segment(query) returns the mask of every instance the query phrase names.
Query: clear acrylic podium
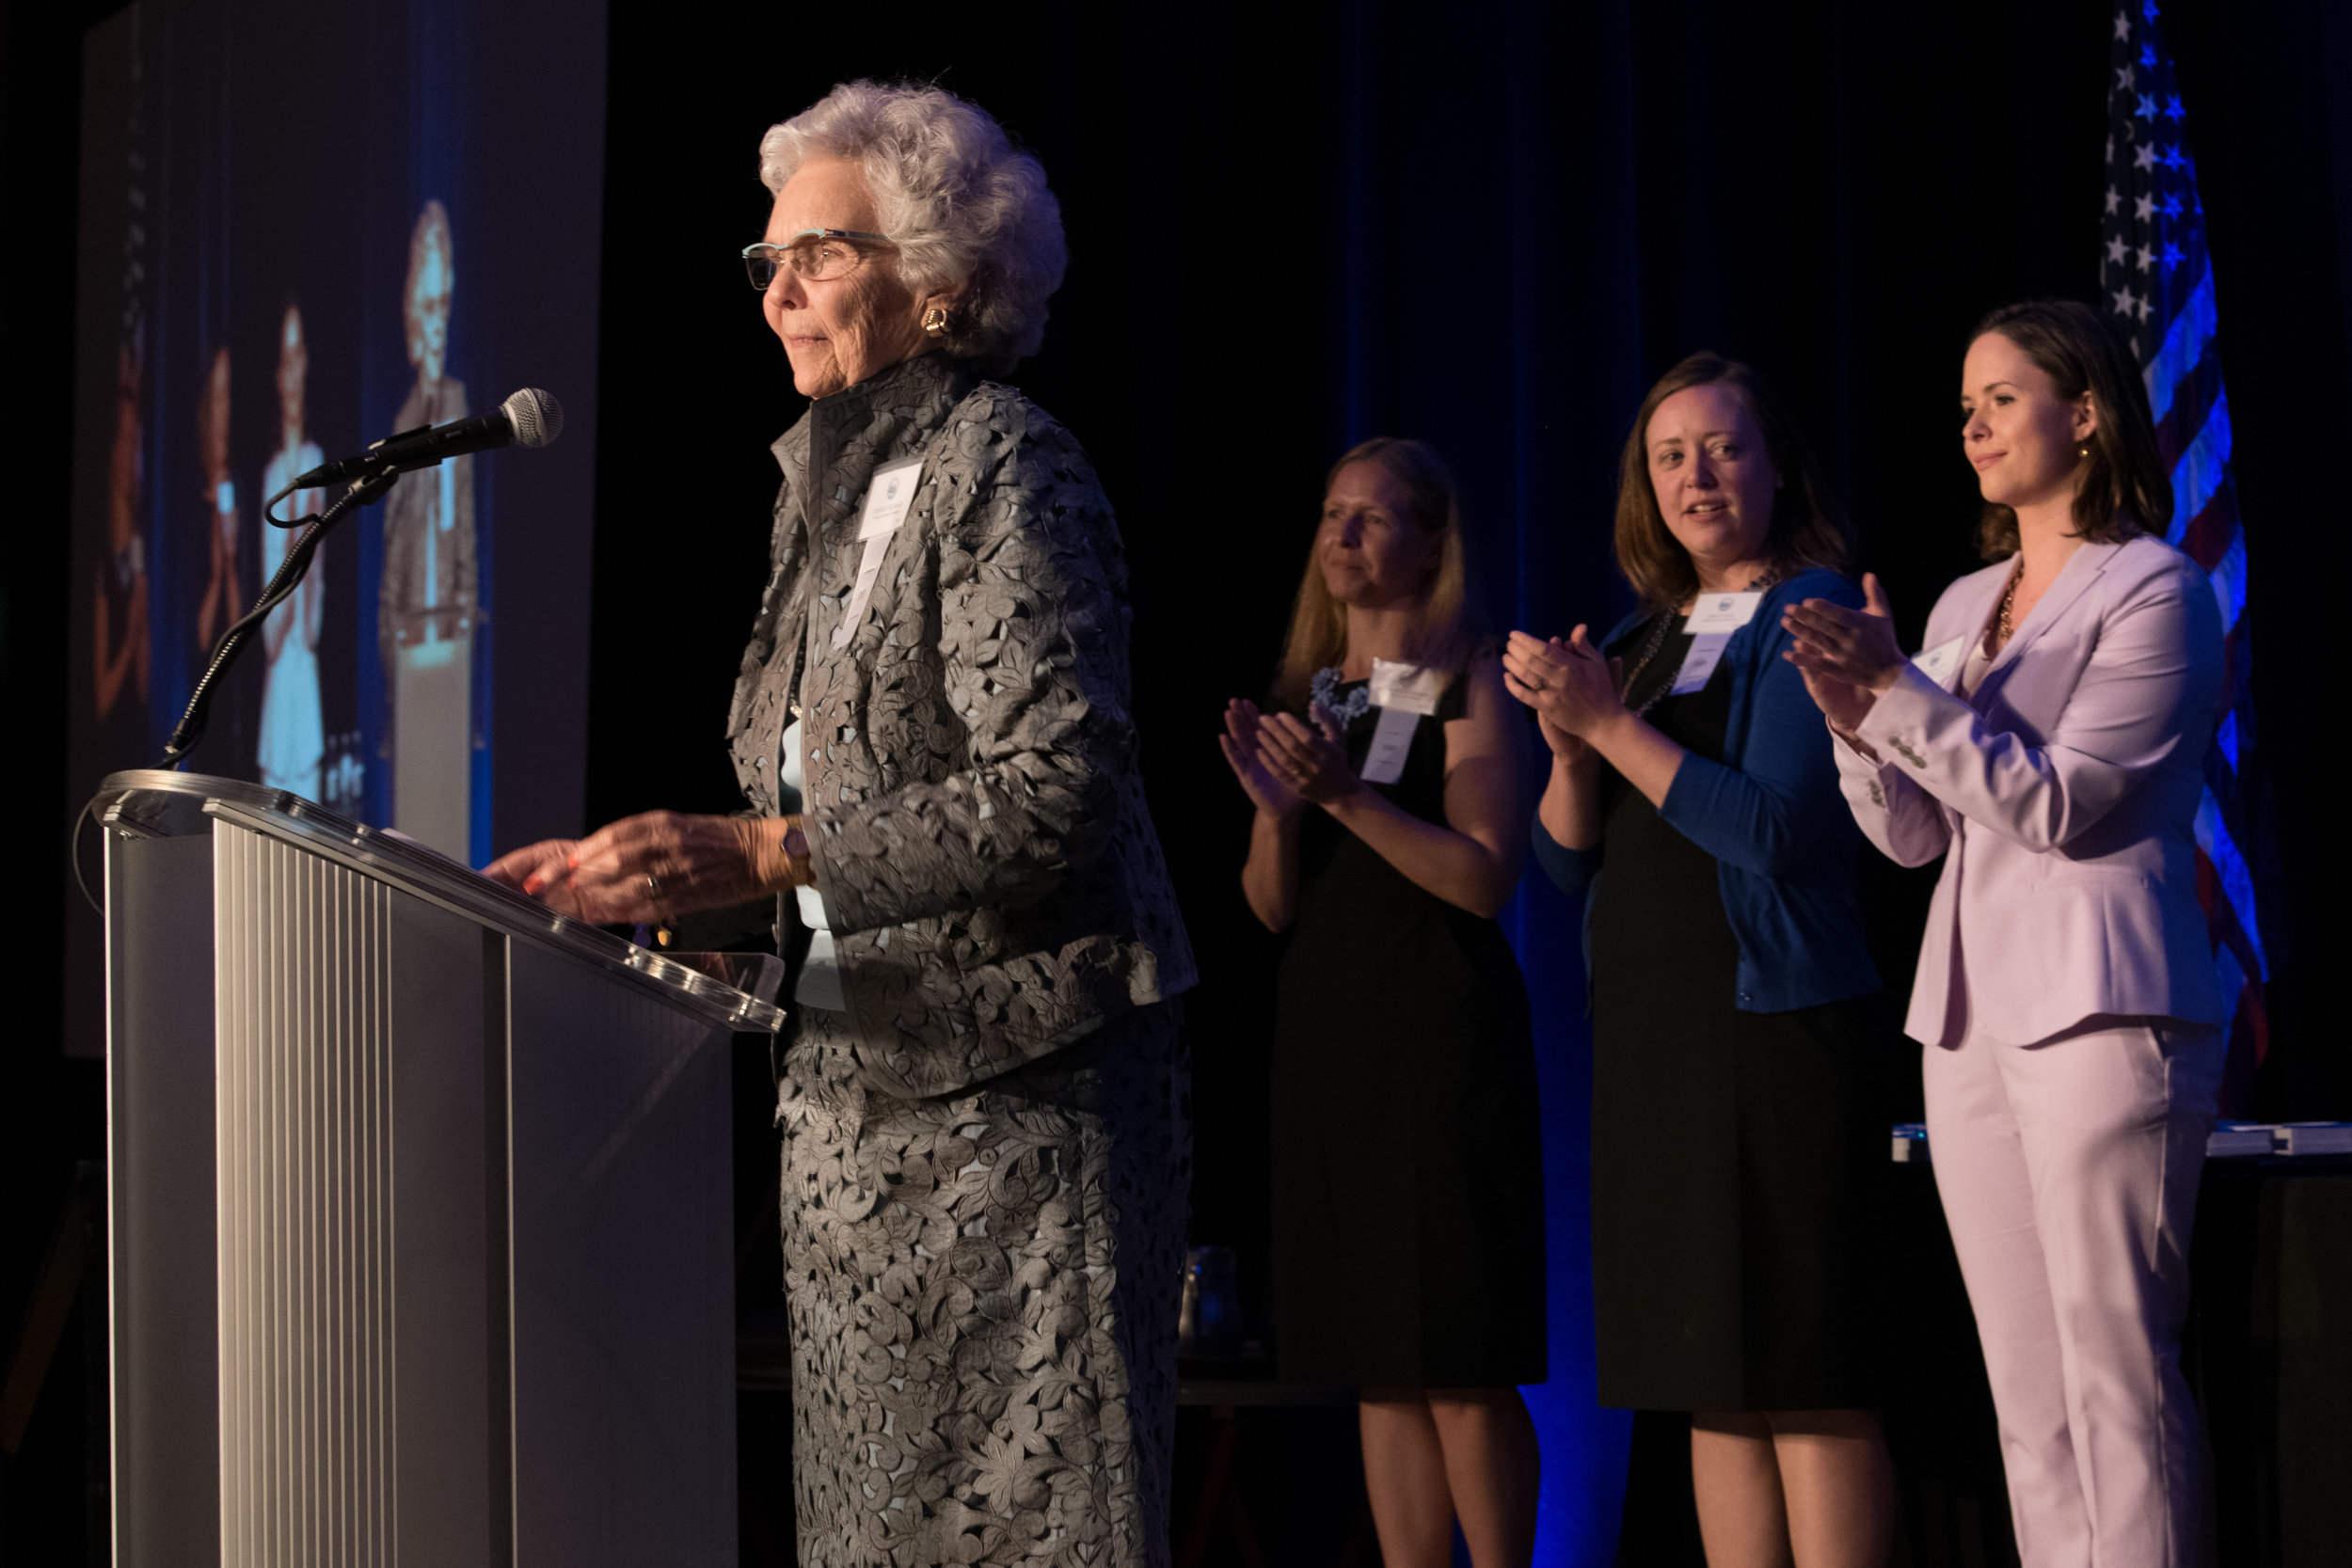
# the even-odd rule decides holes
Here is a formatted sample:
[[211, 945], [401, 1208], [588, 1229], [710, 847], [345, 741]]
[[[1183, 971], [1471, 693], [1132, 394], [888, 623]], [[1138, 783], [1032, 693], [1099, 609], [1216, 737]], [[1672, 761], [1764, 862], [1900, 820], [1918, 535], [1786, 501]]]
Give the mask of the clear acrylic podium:
[[729, 1565], [737, 1560], [729, 1037], [783, 1022], [771, 1003], [501, 890], [453, 862], [272, 789], [177, 772], [124, 772], [105, 781], [109, 1230], [115, 1561], [132, 1565]]

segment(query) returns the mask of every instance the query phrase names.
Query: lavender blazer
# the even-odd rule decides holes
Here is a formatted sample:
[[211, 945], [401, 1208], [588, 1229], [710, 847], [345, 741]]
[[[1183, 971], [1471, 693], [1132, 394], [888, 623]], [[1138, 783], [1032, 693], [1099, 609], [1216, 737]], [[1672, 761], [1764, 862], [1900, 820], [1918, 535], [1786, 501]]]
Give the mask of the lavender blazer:
[[1929, 621], [1923, 659], [1960, 640], [1934, 677], [1915, 661], [1877, 701], [1856, 733], [1879, 761], [1836, 742], [1841, 787], [1862, 830], [1887, 856], [1909, 866], [1948, 855], [1931, 908], [1905, 1029], [1923, 1043], [1956, 1046], [1970, 1025], [1994, 1040], [2022, 1045], [2042, 1040], [2096, 1014], [2144, 1017], [2217, 1025], [2226, 1020], [2196, 888], [2194, 829], [2205, 756], [2224, 689], [2223, 641], [2217, 602], [2202, 572], [2169, 544], [2145, 536], [2080, 546], [1966, 699], [1953, 693], [1966, 652], [1993, 616], [2011, 564], [2003, 561], [1956, 580], [1943, 594]]

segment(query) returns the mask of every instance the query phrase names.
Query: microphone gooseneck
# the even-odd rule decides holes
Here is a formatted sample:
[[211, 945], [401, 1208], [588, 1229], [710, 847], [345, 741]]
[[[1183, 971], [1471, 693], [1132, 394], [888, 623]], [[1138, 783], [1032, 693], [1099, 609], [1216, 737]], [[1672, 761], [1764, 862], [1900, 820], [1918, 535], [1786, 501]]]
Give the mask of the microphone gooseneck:
[[[346, 515], [383, 498], [402, 473], [434, 466], [451, 457], [509, 445], [545, 447], [559, 437], [564, 421], [562, 406], [552, 394], [534, 388], [516, 391], [493, 413], [388, 436], [359, 456], [322, 466], [299, 476], [262, 504], [262, 518], [278, 528], [303, 529], [252, 609], [223, 632], [195, 687], [158, 767], [181, 767], [201, 738], [218, 684], [265, 618], [290, 596], [311, 562], [323, 536]], [[281, 520], [274, 516], [275, 505], [298, 490], [321, 487], [351, 480], [350, 488], [319, 515]]]
[[543, 388], [520, 389], [490, 413], [396, 434], [376, 442], [357, 456], [324, 464], [295, 478], [293, 489], [319, 488], [376, 474], [397, 474], [434, 466], [449, 458], [513, 444], [539, 448], [552, 443], [561, 433], [564, 420], [560, 403]]

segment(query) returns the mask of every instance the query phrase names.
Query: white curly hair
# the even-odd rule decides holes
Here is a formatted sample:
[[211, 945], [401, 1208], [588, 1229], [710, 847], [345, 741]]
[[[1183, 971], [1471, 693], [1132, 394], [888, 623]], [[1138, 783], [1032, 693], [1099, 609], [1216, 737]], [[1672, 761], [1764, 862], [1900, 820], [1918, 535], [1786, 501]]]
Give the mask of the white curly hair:
[[946, 345], [948, 352], [1002, 370], [1036, 352], [1042, 339], [1049, 297], [1063, 281], [1067, 252], [1059, 208], [1041, 164], [981, 108], [934, 85], [861, 80], [840, 84], [810, 108], [767, 130], [760, 146], [760, 177], [771, 192], [778, 192], [807, 159], [832, 156], [860, 163], [881, 213], [880, 228], [898, 248], [902, 278], [918, 295], [970, 279], [961, 322]]

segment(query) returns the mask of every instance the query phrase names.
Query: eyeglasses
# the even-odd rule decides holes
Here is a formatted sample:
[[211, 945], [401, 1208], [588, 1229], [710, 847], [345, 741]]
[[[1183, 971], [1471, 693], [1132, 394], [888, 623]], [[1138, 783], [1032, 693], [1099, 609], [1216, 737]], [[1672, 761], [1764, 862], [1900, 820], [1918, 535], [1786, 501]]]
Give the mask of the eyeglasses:
[[845, 277], [857, 266], [863, 256], [856, 245], [842, 242], [891, 243], [886, 235], [871, 232], [818, 228], [801, 231], [781, 246], [761, 242], [745, 247], [741, 253], [752, 287], [763, 293], [771, 285], [781, 265], [804, 281], [827, 281]]

